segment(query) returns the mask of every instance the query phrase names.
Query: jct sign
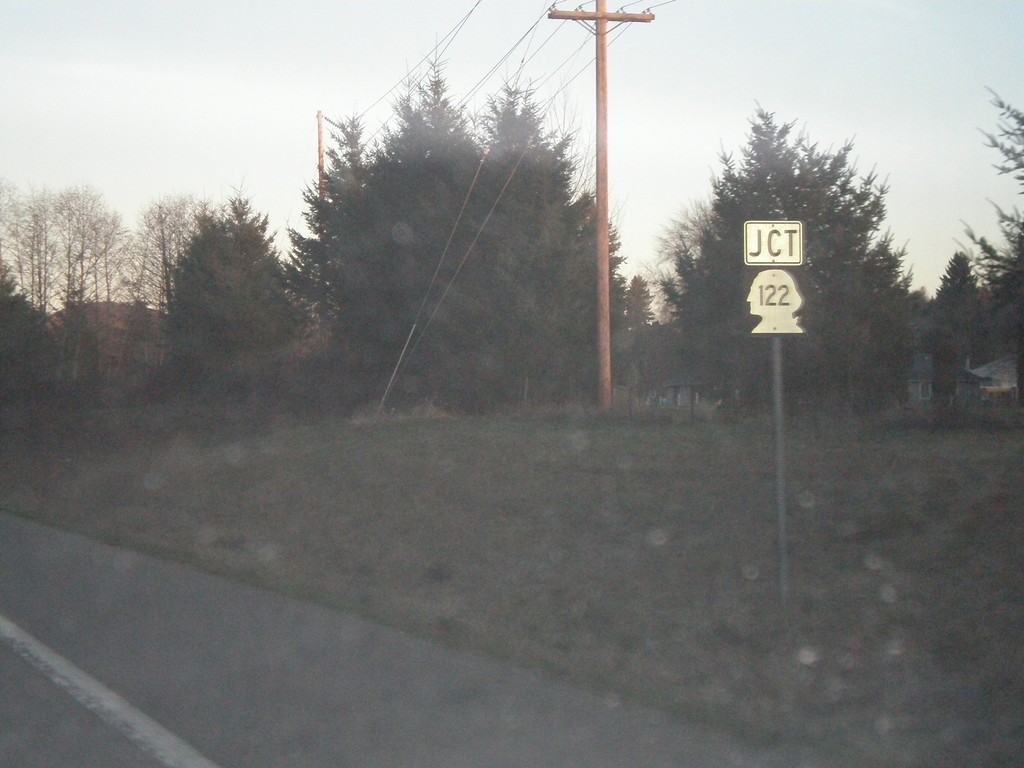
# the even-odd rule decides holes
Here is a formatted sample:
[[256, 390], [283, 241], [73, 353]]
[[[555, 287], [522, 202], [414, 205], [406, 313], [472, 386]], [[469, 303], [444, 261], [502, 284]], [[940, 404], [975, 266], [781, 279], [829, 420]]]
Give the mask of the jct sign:
[[761, 318], [761, 322], [752, 330], [752, 334], [800, 334], [804, 332], [796, 315], [803, 303], [803, 297], [792, 274], [782, 267], [799, 266], [803, 264], [803, 229], [801, 221], [745, 221], [744, 226], [744, 261], [746, 265], [760, 268], [753, 279], [747, 299], [751, 314]]
[[747, 266], [798, 266], [803, 264], [803, 242], [802, 221], [747, 221], [744, 225], [744, 261]]

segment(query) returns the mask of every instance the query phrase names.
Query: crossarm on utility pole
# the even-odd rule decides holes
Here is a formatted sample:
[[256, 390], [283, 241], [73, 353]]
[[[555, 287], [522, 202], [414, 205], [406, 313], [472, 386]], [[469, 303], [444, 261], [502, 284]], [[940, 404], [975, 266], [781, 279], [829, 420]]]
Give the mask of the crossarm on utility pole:
[[617, 22], [651, 22], [656, 18], [653, 13], [645, 13], [635, 14], [619, 12], [600, 13], [580, 11], [567, 11], [551, 10], [548, 15], [548, 19], [565, 20], [594, 21], [600, 17], [606, 21]]

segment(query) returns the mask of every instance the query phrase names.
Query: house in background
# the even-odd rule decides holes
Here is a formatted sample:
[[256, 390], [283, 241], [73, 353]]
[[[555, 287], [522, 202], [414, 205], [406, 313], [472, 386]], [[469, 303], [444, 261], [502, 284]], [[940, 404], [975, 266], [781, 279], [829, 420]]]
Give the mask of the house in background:
[[[930, 353], [919, 353], [914, 356], [908, 380], [908, 404], [913, 407], [922, 408], [930, 408], [938, 396], [934, 388], [935, 381], [934, 358]], [[985, 397], [984, 389], [985, 379], [974, 370], [969, 370], [965, 367], [960, 367], [955, 374], [955, 388], [951, 401], [945, 404], [952, 406], [969, 407], [981, 404]]]
[[692, 407], [698, 403], [700, 399], [699, 391], [697, 385], [691, 381], [677, 381], [664, 385], [659, 395], [659, 404], [672, 407]]
[[1018, 385], [1018, 373], [1016, 367], [1016, 358], [1012, 356], [1005, 356], [989, 363], [971, 369], [971, 373], [979, 377], [981, 381], [980, 390], [983, 397], [989, 401], [1001, 403], [1006, 402], [1013, 403], [1017, 401]]

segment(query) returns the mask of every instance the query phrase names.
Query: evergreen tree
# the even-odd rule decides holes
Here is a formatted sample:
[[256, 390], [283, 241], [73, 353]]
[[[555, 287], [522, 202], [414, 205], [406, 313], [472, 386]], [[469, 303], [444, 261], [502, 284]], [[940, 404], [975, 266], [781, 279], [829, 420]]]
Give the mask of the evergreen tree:
[[633, 275], [625, 292], [623, 317], [620, 330], [614, 337], [613, 347], [619, 361], [620, 377], [623, 370], [628, 377], [627, 382], [632, 388], [641, 392], [647, 390], [652, 383], [649, 374], [652, 367], [650, 356], [652, 349], [654, 314], [652, 307], [653, 299], [648, 282], [641, 275]]
[[396, 106], [396, 119], [379, 143], [367, 148], [358, 121], [343, 124], [329, 169], [326, 199], [307, 190], [309, 237], [293, 232], [287, 283], [329, 335], [349, 377], [348, 387], [368, 400], [379, 398], [401, 358], [392, 397], [406, 400], [430, 398], [444, 405], [473, 409], [523, 399], [566, 399], [581, 382], [589, 385], [596, 355], [591, 198], [573, 192], [574, 167], [569, 139], [544, 132], [543, 118], [527, 93], [508, 88], [492, 100], [474, 125], [450, 99], [442, 76], [436, 69], [429, 80], [412, 86]]
[[376, 217], [370, 205], [368, 190], [369, 176], [362, 124], [354, 117], [341, 125], [337, 137], [339, 148], [328, 152], [330, 164], [327, 170], [326, 196], [321, 197], [317, 188], [307, 188], [303, 196], [307, 206], [304, 218], [314, 237], [307, 237], [293, 230], [289, 233], [293, 247], [284, 266], [286, 281], [291, 291], [302, 300], [311, 316], [324, 333], [343, 339], [348, 331], [341, 318], [358, 305], [356, 292], [368, 281], [367, 269], [360, 264], [372, 248]]
[[[1001, 314], [1000, 324], [1017, 358], [1018, 403], [1024, 402], [1020, 381], [1024, 371], [1024, 215], [1019, 211], [1008, 212], [997, 208], [1000, 232], [1004, 242], [1000, 245], [968, 232], [980, 249], [976, 263], [997, 307]], [[1002, 174], [1010, 174], [1021, 183], [1024, 194], [1024, 112], [1009, 105], [997, 96], [993, 96], [993, 104], [1000, 112], [997, 134], [987, 134], [988, 145], [1000, 152], [1004, 161], [997, 167]]]
[[544, 131], [543, 117], [529, 93], [508, 87], [490, 100], [481, 121], [482, 141], [487, 153], [480, 179], [481, 198], [491, 205], [476, 248], [479, 257], [468, 264], [466, 290], [489, 304], [480, 308], [480, 320], [489, 333], [485, 345], [499, 362], [490, 377], [496, 397], [511, 402], [529, 389], [532, 400], [561, 401], [580, 391], [591, 392], [596, 366], [595, 232], [591, 216], [592, 197], [573, 193], [573, 181], [576, 171], [569, 138]]
[[200, 215], [184, 256], [173, 270], [173, 286], [168, 316], [168, 332], [173, 362], [181, 373], [194, 383], [246, 366], [266, 361], [290, 339], [294, 330], [294, 315], [285, 292], [278, 255], [268, 232], [268, 218], [255, 213], [248, 199], [236, 194], [225, 208]]
[[654, 315], [652, 307], [653, 299], [647, 280], [639, 275], [634, 275], [630, 282], [626, 292], [625, 303], [625, 329], [632, 332], [636, 332], [653, 324], [654, 320]]
[[18, 292], [15, 281], [0, 261], [0, 403], [7, 405], [19, 404], [39, 394], [40, 388], [51, 381], [55, 374], [56, 350], [46, 327], [46, 318], [43, 311], [33, 306], [24, 295]]
[[343, 124], [327, 175], [327, 196], [321, 200], [314, 190], [307, 190], [307, 223], [314, 238], [291, 232], [293, 246], [286, 272], [289, 287], [312, 311], [319, 326], [332, 340], [349, 377], [348, 388], [358, 390], [365, 399], [380, 395], [406, 344], [414, 323], [421, 329], [429, 316], [417, 311], [451, 280], [457, 256], [466, 250], [473, 220], [466, 221], [448, 241], [480, 161], [480, 152], [470, 136], [467, 119], [449, 99], [439, 70], [423, 83], [411, 85], [395, 107], [395, 124], [373, 148], [365, 145], [362, 126], [355, 118]]
[[981, 290], [969, 256], [962, 251], [954, 254], [948, 263], [935, 297], [927, 306], [923, 344], [931, 352], [933, 361], [933, 386], [938, 402], [944, 405], [954, 403], [957, 374], [971, 363], [978, 363], [988, 356], [987, 329]]
[[793, 123], [779, 125], [772, 114], [759, 109], [751, 122], [751, 133], [738, 161], [723, 153], [721, 174], [714, 179], [710, 214], [693, 226], [684, 237], [666, 237], [675, 271], [662, 283], [668, 303], [682, 324], [686, 357], [713, 392], [723, 399], [758, 400], [766, 395], [767, 372], [763, 341], [750, 337], [752, 323], [745, 300], [752, 275], [744, 266], [742, 251], [745, 220], [799, 220], [805, 224], [804, 265], [792, 270], [806, 299], [800, 318], [806, 333], [791, 343], [786, 387], [802, 398], [851, 406], [858, 409], [882, 407], [903, 393], [911, 351], [910, 276], [903, 271], [904, 251], [894, 248], [891, 235], [882, 233], [887, 189], [873, 173], [859, 179], [850, 159], [853, 144], [847, 143], [836, 152], [821, 150], [804, 135], [793, 136]]

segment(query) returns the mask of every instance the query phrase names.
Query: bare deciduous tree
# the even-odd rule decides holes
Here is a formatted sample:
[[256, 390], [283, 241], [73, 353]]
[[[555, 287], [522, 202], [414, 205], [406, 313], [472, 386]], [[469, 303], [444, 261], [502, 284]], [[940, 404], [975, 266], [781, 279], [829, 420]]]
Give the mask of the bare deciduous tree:
[[129, 279], [131, 298], [166, 314], [171, 301], [173, 288], [172, 277], [174, 270], [184, 256], [191, 238], [197, 230], [197, 214], [206, 210], [208, 206], [189, 196], [164, 196], [151, 204], [139, 215], [133, 246]]
[[31, 191], [25, 196], [19, 197], [13, 187], [6, 187], [2, 218], [3, 257], [19, 290], [35, 308], [47, 312], [54, 311], [57, 246], [55, 215], [55, 195], [47, 190]]
[[126, 297], [124, 274], [127, 258], [128, 232], [123, 226], [120, 215], [108, 208], [99, 193], [88, 187], [83, 186], [66, 189], [57, 196], [55, 206], [61, 273], [60, 293], [66, 306], [77, 303], [107, 301], [116, 301]]

